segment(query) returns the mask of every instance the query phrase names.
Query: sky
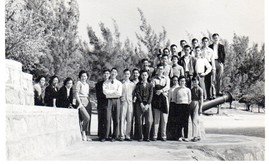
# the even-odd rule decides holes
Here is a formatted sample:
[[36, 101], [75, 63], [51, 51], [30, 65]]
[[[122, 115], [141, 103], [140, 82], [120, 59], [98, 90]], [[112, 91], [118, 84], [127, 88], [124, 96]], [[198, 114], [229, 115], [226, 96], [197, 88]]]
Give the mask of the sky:
[[195, 37], [199, 39], [203, 38], [202, 32], [210, 31], [213, 33], [219, 33], [221, 38], [227, 39], [228, 41], [232, 41], [233, 34], [249, 36], [251, 43], [255, 42], [260, 44], [264, 42], [264, 0], [78, 0], [80, 14], [80, 18], [78, 31], [82, 39], [88, 41], [87, 31], [86, 27], [89, 25], [100, 35], [98, 23], [102, 22], [107, 26], [113, 28], [113, 23], [112, 19], [116, 20], [121, 33], [121, 39], [125, 39], [128, 37], [135, 43], [137, 42], [135, 32], [139, 32], [140, 17], [137, 8], [142, 9], [146, 18], [156, 32], [160, 32], [163, 26], [166, 28], [168, 37], [171, 41], [171, 43], [178, 44], [181, 39], [189, 39], [187, 33], [191, 34]]

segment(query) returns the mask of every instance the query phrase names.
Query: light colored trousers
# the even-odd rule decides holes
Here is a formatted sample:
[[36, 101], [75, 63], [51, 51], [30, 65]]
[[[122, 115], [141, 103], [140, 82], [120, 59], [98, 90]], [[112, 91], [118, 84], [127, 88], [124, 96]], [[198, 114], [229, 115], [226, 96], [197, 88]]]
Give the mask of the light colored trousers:
[[133, 110], [133, 102], [126, 101], [122, 101], [121, 106], [120, 123], [120, 137], [124, 139], [125, 138], [126, 138], [130, 139], [130, 135], [132, 126]]
[[[154, 123], [154, 127], [153, 138], [156, 139], [157, 139], [158, 135], [159, 125], [161, 122], [161, 129], [160, 127], [161, 133], [161, 138], [165, 139], [167, 138], [166, 135], [166, 130], [168, 118], [168, 114], [164, 113], [157, 109], [153, 109]], [[166, 97], [167, 107], [169, 110], [169, 105], [167, 96]], [[168, 112], [169, 114], [169, 111]]]
[[199, 136], [200, 138], [201, 133], [200, 135], [199, 122], [199, 116], [198, 112], [199, 108], [199, 101], [192, 101], [190, 105], [190, 114], [192, 126], [192, 137], [197, 137]]
[[198, 76], [199, 82], [199, 84], [203, 91], [203, 97], [206, 101], [207, 98], [207, 95], [205, 83], [205, 77], [203, 76]]
[[218, 94], [221, 90], [222, 82], [222, 78], [224, 70], [224, 66], [223, 64], [218, 62], [218, 60], [215, 60], [216, 70], [216, 87], [215, 85], [216, 89], [216, 93]]

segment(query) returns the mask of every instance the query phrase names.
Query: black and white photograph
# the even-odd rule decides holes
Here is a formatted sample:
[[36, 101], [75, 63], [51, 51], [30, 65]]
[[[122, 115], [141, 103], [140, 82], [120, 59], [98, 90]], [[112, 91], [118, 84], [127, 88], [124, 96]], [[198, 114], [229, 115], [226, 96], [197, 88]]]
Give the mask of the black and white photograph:
[[56, 161], [60, 162], [71, 161], [144, 161], [154, 163], [158, 161], [265, 161], [269, 159], [266, 144], [268, 120], [266, 112], [266, 66], [265, 53], [268, 49], [266, 39], [266, 0], [261, 0], [4, 0], [1, 4], [2, 11], [1, 20], [1, 45], [3, 61], [1, 63], [1, 112], [2, 119], [1, 136], [2, 144], [1, 157], [5, 162], [14, 161]]

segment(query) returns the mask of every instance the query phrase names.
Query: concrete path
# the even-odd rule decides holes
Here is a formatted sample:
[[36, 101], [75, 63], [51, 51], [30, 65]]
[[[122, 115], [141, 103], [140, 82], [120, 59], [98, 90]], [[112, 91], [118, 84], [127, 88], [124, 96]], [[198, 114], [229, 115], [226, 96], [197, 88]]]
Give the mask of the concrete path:
[[97, 141], [87, 142], [80, 142], [68, 148], [60, 153], [45, 157], [41, 160], [200, 160], [264, 160], [264, 138], [235, 135], [230, 135], [208, 134], [206, 139], [202, 141], [194, 143], [195, 142], [187, 142], [170, 141], [164, 142], [160, 141], [152, 142], [139, 142], [135, 141], [127, 142], [126, 141], [120, 142], [119, 141], [113, 142], [101, 142]]

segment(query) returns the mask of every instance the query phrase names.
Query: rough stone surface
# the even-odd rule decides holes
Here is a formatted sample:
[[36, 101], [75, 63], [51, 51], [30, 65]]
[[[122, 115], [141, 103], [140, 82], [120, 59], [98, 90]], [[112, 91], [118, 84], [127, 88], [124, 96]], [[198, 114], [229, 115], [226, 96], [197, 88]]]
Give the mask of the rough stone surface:
[[9, 104], [31, 105], [34, 105], [34, 94], [33, 87], [32, 76], [33, 75], [22, 72], [22, 64], [13, 60], [6, 59], [5, 61], [6, 67], [6, 72], [5, 76], [6, 76], [5, 82], [6, 82], [5, 88], [6, 98], [6, 103]]
[[78, 121], [78, 111], [74, 109], [53, 108], [47, 107], [34, 106], [16, 105], [12, 105], [6, 104], [6, 134], [7, 156], [7, 160], [18, 160], [37, 159], [54, 152], [60, 151], [73, 144], [79, 142], [81, 138]]
[[219, 161], [232, 161], [255, 160], [264, 160], [265, 149], [264, 146], [264, 138], [235, 135], [230, 135], [208, 134], [205, 140], [198, 142], [186, 142], [170, 141], [164, 142], [160, 141], [154, 142], [139, 142], [135, 141], [129, 142], [101, 142], [97, 141], [89, 142], [80, 142], [57, 154], [40, 158], [43, 160], [167, 160], [200, 161], [216, 160]]

